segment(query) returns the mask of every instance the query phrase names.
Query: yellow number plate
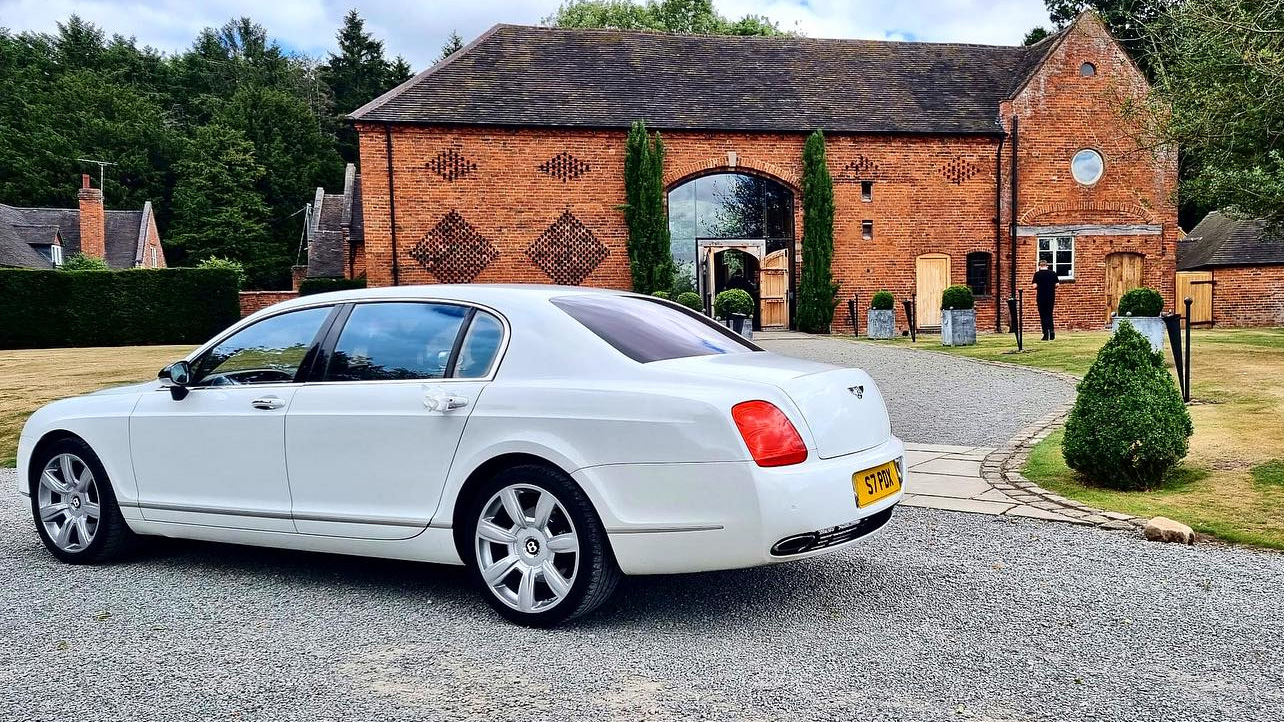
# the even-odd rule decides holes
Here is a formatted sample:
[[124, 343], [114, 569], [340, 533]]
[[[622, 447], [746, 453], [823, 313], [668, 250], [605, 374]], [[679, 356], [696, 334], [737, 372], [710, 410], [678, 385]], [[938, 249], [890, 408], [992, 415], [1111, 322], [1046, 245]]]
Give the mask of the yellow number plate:
[[901, 481], [894, 461], [853, 474], [852, 479], [858, 506], [863, 507], [878, 501], [899, 491], [901, 487]]

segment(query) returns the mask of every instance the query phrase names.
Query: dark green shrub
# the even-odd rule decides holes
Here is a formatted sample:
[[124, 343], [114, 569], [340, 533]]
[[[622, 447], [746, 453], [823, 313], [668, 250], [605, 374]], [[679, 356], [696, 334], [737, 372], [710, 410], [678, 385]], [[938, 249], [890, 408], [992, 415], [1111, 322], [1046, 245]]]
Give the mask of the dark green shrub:
[[89, 256], [82, 253], [75, 253], [66, 258], [61, 266], [59, 266], [59, 270], [68, 271], [84, 271], [111, 270], [109, 266], [104, 259], [93, 256]]
[[367, 279], [362, 276], [355, 278], [307, 278], [300, 282], [298, 292], [302, 296], [334, 291], [367, 288]]
[[803, 258], [801, 277], [799, 281], [795, 316], [798, 329], [809, 333], [828, 333], [837, 301], [838, 284], [834, 282], [832, 270], [835, 204], [832, 178], [827, 165], [825, 140], [822, 131], [816, 129], [805, 142], [802, 163], [802, 202], [803, 228], [801, 244]]
[[894, 310], [895, 300], [893, 295], [890, 291], [882, 290], [875, 293], [872, 298], [870, 308], [873, 310]]
[[1140, 287], [1127, 292], [1121, 297], [1118, 309], [1118, 316], [1156, 317], [1161, 314], [1164, 302], [1160, 293], [1154, 289], [1147, 287]]
[[970, 287], [966, 285], [957, 284], [949, 286], [945, 289], [942, 295], [942, 309], [966, 310], [974, 309], [974, 296]]
[[1078, 397], [1066, 425], [1063, 443], [1063, 455], [1068, 466], [1082, 473], [1094, 484], [1120, 490], [1143, 490], [1159, 485], [1187, 453], [1189, 438], [1193, 431], [1192, 423], [1175, 383], [1164, 364], [1163, 356], [1152, 351], [1148, 341], [1125, 321], [1102, 349], [1078, 387]]
[[0, 349], [202, 343], [240, 318], [236, 273], [223, 269], [170, 268], [72, 272], [16, 269], [0, 270]]
[[703, 312], [703, 304], [699, 296], [696, 292], [688, 291], [680, 294], [676, 297], [676, 302], [692, 310], [699, 312]]
[[670, 300], [670, 292], [661, 290], [653, 293], [652, 296], [666, 300]]
[[715, 317], [726, 319], [730, 318], [731, 314], [738, 314], [748, 316], [752, 316], [754, 312], [754, 305], [752, 297], [745, 291], [741, 289], [729, 289], [721, 292], [714, 298], [714, 305]]

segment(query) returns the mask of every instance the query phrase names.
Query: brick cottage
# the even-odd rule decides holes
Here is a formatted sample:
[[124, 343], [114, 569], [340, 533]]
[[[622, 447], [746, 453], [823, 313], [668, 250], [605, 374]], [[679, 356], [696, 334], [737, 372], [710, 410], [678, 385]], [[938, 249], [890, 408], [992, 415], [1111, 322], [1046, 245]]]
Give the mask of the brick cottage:
[[[968, 283], [978, 295], [978, 325], [997, 329], [1006, 317], [1004, 298], [1028, 286], [1039, 257], [1049, 259], [1065, 280], [1056, 314], [1062, 327], [1102, 328], [1124, 290], [1143, 284], [1158, 288], [1173, 305], [1176, 237], [1176, 153], [1140, 151], [1119, 112], [1124, 101], [1145, 96], [1147, 82], [1095, 15], [1088, 13], [1057, 34], [1030, 48], [818, 39], [685, 36], [634, 32], [497, 26], [457, 53], [352, 114], [359, 136], [364, 233], [350, 238], [344, 275], [366, 274], [370, 285], [446, 282], [551, 282], [626, 288], [630, 285], [623, 214], [625, 137], [630, 122], [641, 119], [663, 136], [673, 254], [680, 267], [679, 284], [711, 295], [735, 273], [746, 274], [760, 296], [760, 321], [767, 326], [792, 325], [793, 292], [802, 258], [801, 155], [807, 133], [823, 128], [835, 187], [835, 273], [842, 301], [857, 294], [863, 307], [880, 288], [916, 302], [920, 326], [938, 325], [940, 291], [949, 283]], [[842, 305], [833, 328], [851, 330]], [[1038, 327], [1030, 298], [1026, 324]]]

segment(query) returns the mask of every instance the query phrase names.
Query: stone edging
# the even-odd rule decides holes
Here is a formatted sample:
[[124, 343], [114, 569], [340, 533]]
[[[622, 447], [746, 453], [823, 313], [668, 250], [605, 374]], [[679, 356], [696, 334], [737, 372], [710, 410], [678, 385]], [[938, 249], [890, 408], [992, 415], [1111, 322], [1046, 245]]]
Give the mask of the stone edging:
[[1064, 424], [1072, 405], [1065, 404], [1024, 429], [983, 460], [981, 467], [981, 477], [994, 488], [1021, 503], [1065, 517], [1074, 523], [1115, 530], [1131, 530], [1143, 528], [1148, 520], [1118, 512], [1103, 510], [1055, 494], [1026, 479], [1021, 472], [1027, 462], [1032, 448]]

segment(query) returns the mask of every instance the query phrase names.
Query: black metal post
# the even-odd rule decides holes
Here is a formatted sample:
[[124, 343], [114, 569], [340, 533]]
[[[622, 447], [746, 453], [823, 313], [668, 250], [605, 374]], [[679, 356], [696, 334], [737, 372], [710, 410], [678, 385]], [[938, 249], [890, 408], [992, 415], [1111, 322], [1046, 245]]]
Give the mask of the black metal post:
[[1191, 309], [1193, 301], [1191, 297], [1184, 298], [1185, 312], [1185, 372], [1184, 376], [1185, 382], [1183, 397], [1185, 402], [1191, 401]]
[[1007, 299], [1008, 312], [1009, 316], [1009, 332], [1015, 336], [1017, 341], [1018, 351], [1021, 351], [1021, 340], [1018, 331], [1018, 326], [1016, 321], [1017, 315], [1017, 298], [1013, 296]]
[[857, 315], [857, 303], [858, 295], [854, 294], [852, 299], [848, 300], [849, 319], [853, 329], [853, 336], [859, 336], [858, 320]]
[[1018, 293], [1016, 323], [1016, 331], [1018, 351], [1023, 351], [1023, 305], [1024, 289], [1019, 289]]
[[907, 318], [907, 326], [910, 332], [911, 342], [916, 342], [916, 322], [914, 308], [914, 302], [911, 298], [903, 301], [903, 305]]

